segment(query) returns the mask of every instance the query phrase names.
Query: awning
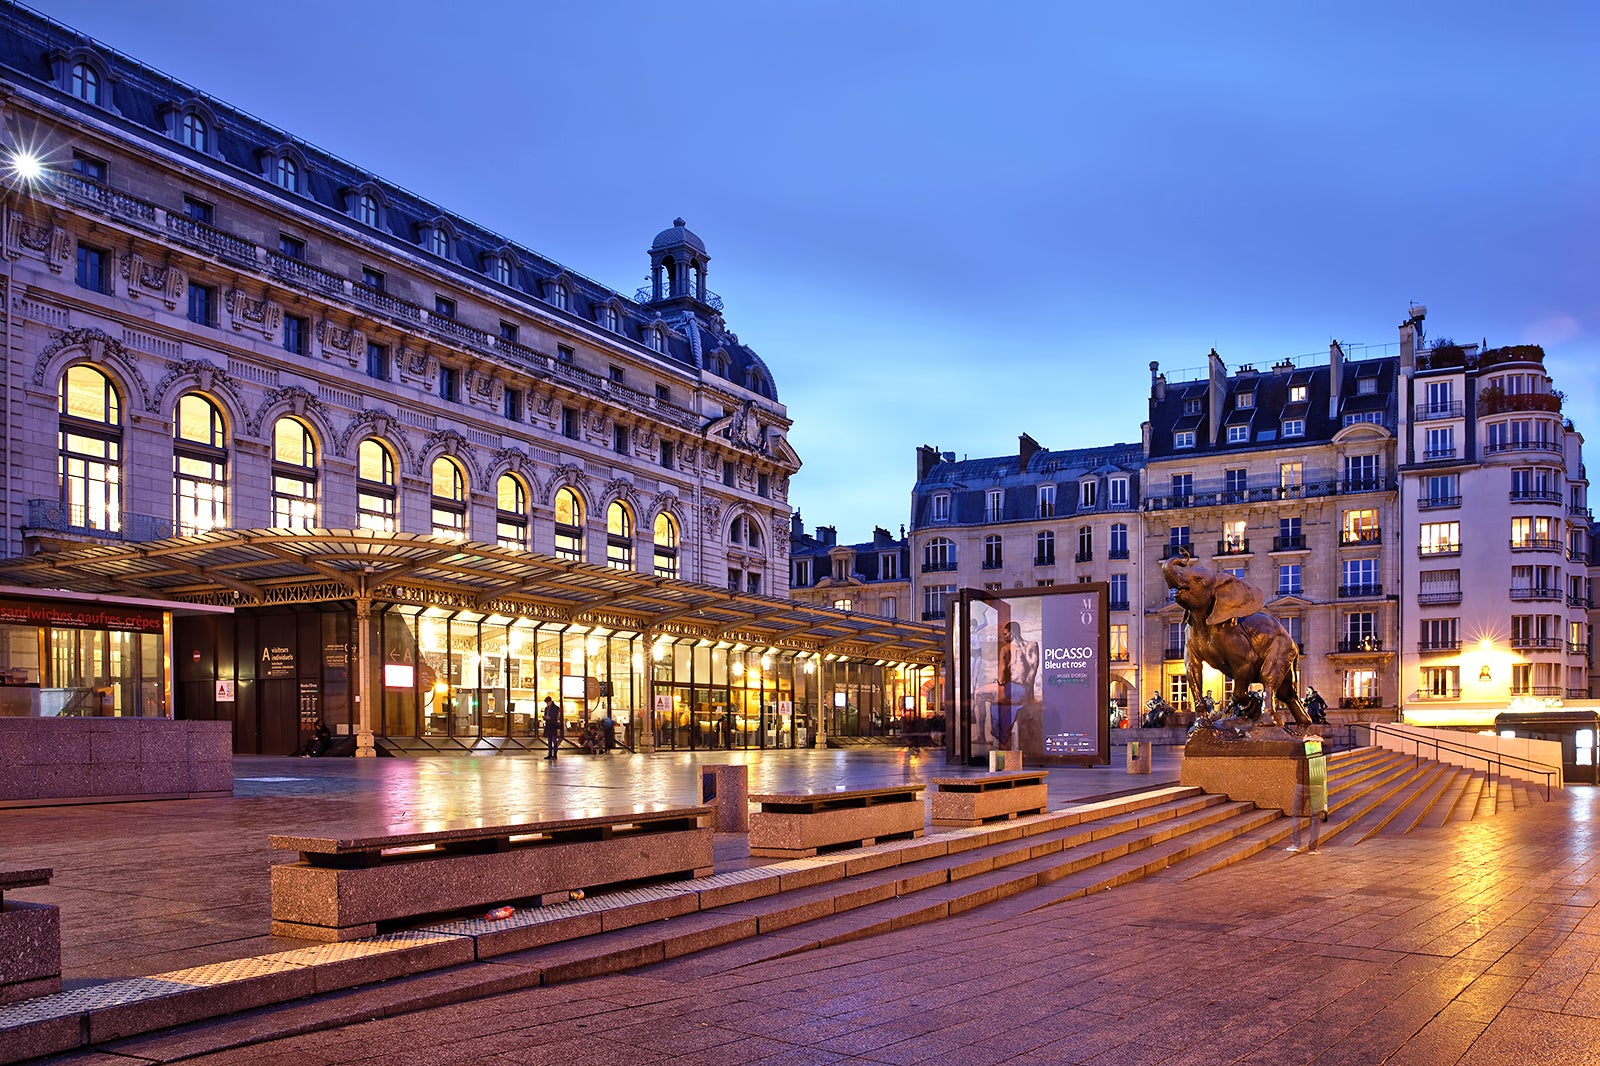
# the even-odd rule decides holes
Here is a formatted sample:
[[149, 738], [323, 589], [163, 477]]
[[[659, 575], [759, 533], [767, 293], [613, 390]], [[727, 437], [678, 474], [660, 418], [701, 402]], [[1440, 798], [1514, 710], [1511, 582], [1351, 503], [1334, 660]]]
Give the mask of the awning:
[[942, 627], [859, 614], [547, 556], [501, 546], [426, 535], [355, 530], [256, 529], [219, 531], [155, 541], [79, 544], [4, 563], [4, 578], [15, 584], [88, 593], [150, 596], [164, 600], [241, 608], [345, 600], [364, 594], [373, 600], [639, 631], [645, 633], [766, 645], [793, 650], [932, 664], [941, 660], [945, 641]]

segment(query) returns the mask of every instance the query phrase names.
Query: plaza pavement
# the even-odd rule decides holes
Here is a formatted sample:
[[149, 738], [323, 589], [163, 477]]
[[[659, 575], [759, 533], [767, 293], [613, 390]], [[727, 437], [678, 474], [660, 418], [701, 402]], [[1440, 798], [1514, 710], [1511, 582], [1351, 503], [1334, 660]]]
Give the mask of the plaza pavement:
[[[208, 1042], [191, 1027], [54, 1060], [78, 1065], [183, 1060], [209, 1066], [249, 1063], [834, 1063], [1092, 1063], [1102, 1066], [1213, 1064], [1600, 1064], [1600, 868], [1593, 859], [1597, 790], [1575, 786], [1563, 802], [1307, 855], [1273, 852], [1190, 881], [1182, 868], [1098, 895], [1034, 911], [1042, 895], [1033, 891], [944, 920], [759, 963], [738, 943], [631, 973], [521, 991], [282, 1038], [293, 1007], [261, 1011], [239, 1023], [248, 1035], [234, 1050], [191, 1056]], [[259, 798], [272, 805], [325, 794], [369, 796], [395, 790], [400, 780], [358, 769], [347, 790], [327, 789], [291, 762], [240, 760], [240, 800], [215, 802], [253, 809], [252, 787], [301, 792]], [[460, 802], [473, 772], [511, 780], [530, 769], [414, 766], [412, 803]], [[765, 789], [834, 774], [831, 752], [756, 756], [752, 784]], [[914, 770], [908, 757], [873, 754], [844, 768], [852, 784], [946, 771], [939, 759]], [[1164, 778], [1160, 763], [1153, 779], [1129, 778], [1117, 768], [1052, 773], [1052, 784], [1088, 794]], [[692, 764], [657, 755], [628, 774], [692, 792]], [[543, 782], [573, 794], [603, 788], [611, 767], [567, 784], [560, 764]], [[17, 826], [3, 811], [0, 826], [9, 853]]]

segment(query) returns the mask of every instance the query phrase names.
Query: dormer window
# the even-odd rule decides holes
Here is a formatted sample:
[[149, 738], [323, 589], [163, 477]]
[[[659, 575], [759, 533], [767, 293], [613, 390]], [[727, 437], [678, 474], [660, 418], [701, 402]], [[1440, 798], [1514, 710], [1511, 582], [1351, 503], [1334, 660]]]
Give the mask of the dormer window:
[[1288, 403], [1302, 403], [1307, 402], [1308, 396], [1308, 387], [1302, 384], [1290, 386], [1288, 390]]
[[1235, 400], [1235, 405], [1236, 409], [1249, 409], [1254, 407], [1255, 396], [1253, 391], [1251, 392], [1241, 392], [1236, 395]]
[[430, 246], [434, 255], [441, 257], [449, 257], [450, 248], [449, 235], [445, 230], [435, 227], [432, 232]]
[[603, 322], [604, 326], [608, 331], [615, 332], [619, 331], [620, 325], [620, 316], [615, 306], [608, 304], [603, 308]]
[[298, 191], [299, 185], [299, 167], [295, 161], [286, 157], [280, 157], [277, 162], [274, 177], [275, 184], [288, 191]]
[[1093, 480], [1085, 480], [1080, 483], [1080, 509], [1092, 509], [1098, 506], [1097, 499], [1097, 482]]
[[511, 265], [505, 256], [495, 256], [491, 263], [491, 277], [498, 283], [504, 285], [511, 285]]
[[376, 228], [384, 228], [387, 199], [380, 187], [368, 181], [358, 186], [347, 188], [343, 191], [346, 212], [359, 223]]
[[73, 96], [85, 102], [98, 106], [101, 102], [101, 81], [98, 73], [83, 60], [72, 65], [69, 81], [69, 90]]
[[946, 522], [950, 520], [950, 496], [945, 493], [939, 493], [931, 497], [931, 520], [935, 522]]
[[182, 143], [195, 150], [204, 153], [208, 151], [209, 139], [209, 127], [204, 118], [192, 112], [188, 112], [182, 115], [179, 124], [179, 138]]
[[421, 225], [421, 245], [436, 257], [450, 259], [456, 235], [454, 228], [448, 220], [441, 216]]
[[570, 292], [569, 288], [565, 282], [557, 282], [554, 287], [553, 298], [553, 302], [556, 308], [564, 311], [569, 308]]
[[[663, 329], [659, 326], [653, 326], [646, 329], [646, 344], [651, 350], [659, 352], [665, 350], [665, 338]], [[719, 373], [725, 372], [720, 366]]]
[[1284, 419], [1281, 425], [1281, 436], [1285, 438], [1294, 438], [1303, 437], [1305, 433], [1305, 424], [1303, 419]]
[[1184, 400], [1183, 411], [1184, 415], [1197, 415], [1202, 413], [1202, 400], [1198, 398], [1192, 398]]
[[1364, 377], [1357, 380], [1357, 395], [1375, 395], [1377, 391], [1377, 379], [1374, 377]]
[[370, 226], [377, 226], [379, 212], [376, 197], [369, 193], [364, 193], [357, 199], [356, 216], [358, 221]]
[[281, 142], [275, 146], [264, 149], [259, 153], [260, 175], [273, 185], [284, 191], [297, 194], [303, 193], [304, 176], [307, 171], [307, 163], [303, 153], [291, 142]]
[[1249, 435], [1249, 428], [1248, 424], [1231, 425], [1227, 429], [1227, 442], [1231, 444], [1242, 443], [1248, 443]]
[[1173, 447], [1176, 449], [1193, 449], [1195, 446], [1195, 433], [1191, 430], [1173, 432]]

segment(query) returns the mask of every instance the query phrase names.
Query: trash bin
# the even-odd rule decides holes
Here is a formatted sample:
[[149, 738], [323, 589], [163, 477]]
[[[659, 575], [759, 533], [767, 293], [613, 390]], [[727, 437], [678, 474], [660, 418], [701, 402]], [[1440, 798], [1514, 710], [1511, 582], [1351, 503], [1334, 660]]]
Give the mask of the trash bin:
[[706, 764], [699, 767], [701, 804], [714, 807], [713, 826], [715, 832], [742, 833], [749, 831], [748, 810], [748, 769], [746, 765]]
[[1153, 755], [1153, 748], [1151, 744], [1134, 741], [1127, 744], [1127, 774], [1148, 774], [1152, 773]]

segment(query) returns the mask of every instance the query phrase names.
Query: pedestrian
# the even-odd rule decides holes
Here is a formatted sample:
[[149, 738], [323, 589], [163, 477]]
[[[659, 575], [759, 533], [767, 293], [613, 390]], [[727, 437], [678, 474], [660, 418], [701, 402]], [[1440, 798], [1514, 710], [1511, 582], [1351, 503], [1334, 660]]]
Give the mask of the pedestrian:
[[315, 725], [314, 734], [308, 745], [308, 754], [312, 756], [321, 756], [325, 754], [331, 743], [331, 733], [325, 722], [320, 717]]
[[[1327, 816], [1325, 756], [1322, 751], [1320, 738], [1308, 738], [1304, 743], [1305, 758], [1297, 760], [1296, 779], [1291, 807], [1291, 844], [1284, 849], [1291, 853], [1319, 854], [1319, 821]], [[1302, 814], [1307, 817], [1308, 837], [1303, 847], [1300, 826]]]
[[602, 750], [608, 754], [615, 745], [615, 723], [608, 708], [603, 713], [601, 721]]
[[557, 758], [563, 723], [561, 710], [552, 697], [547, 695], [543, 708], [543, 730], [547, 745], [546, 761], [555, 761]]

